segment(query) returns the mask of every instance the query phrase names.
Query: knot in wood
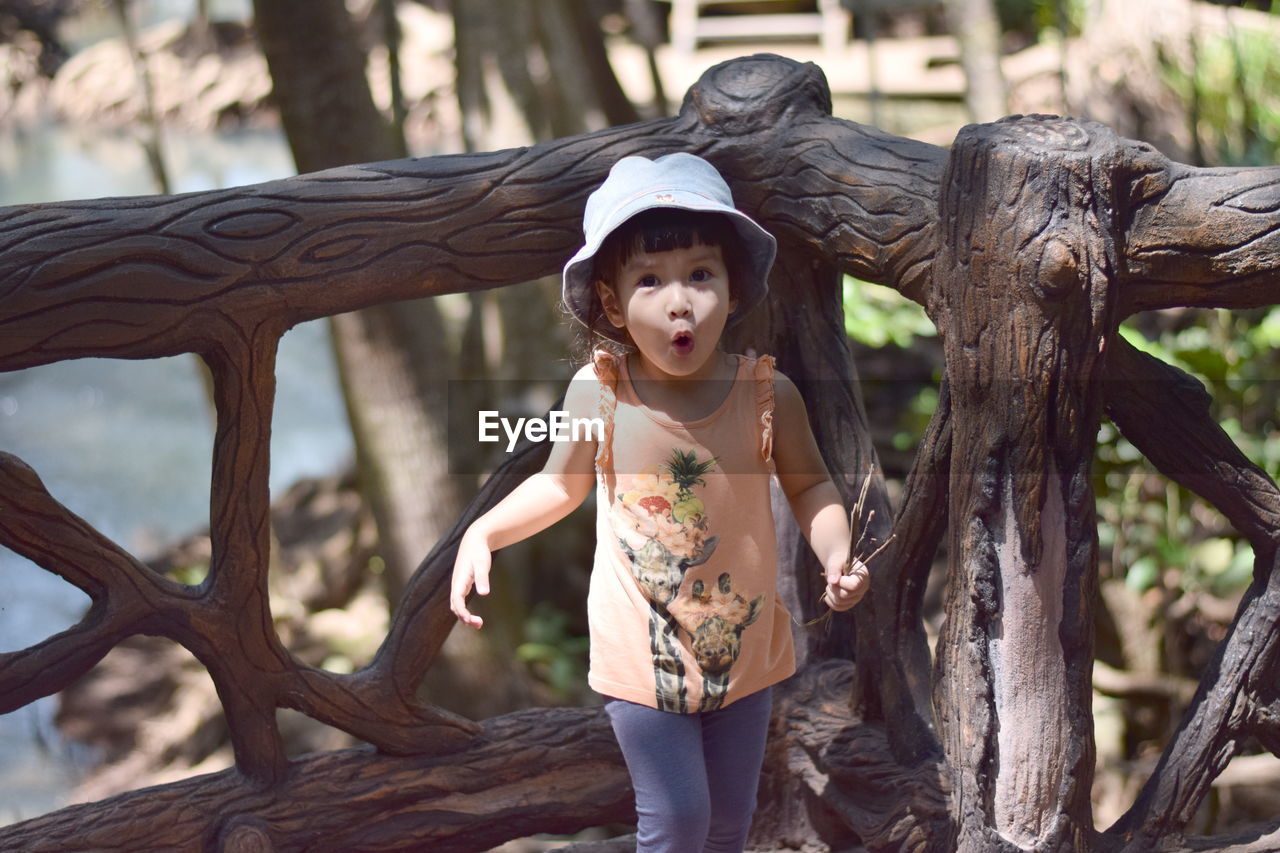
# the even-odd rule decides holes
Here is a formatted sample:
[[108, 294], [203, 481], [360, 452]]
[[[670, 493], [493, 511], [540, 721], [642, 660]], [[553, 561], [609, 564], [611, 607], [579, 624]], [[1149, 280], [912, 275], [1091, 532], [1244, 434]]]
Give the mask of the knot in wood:
[[720, 63], [707, 70], [689, 91], [681, 109], [682, 117], [692, 116], [708, 130], [724, 135], [739, 136], [775, 128], [787, 118], [806, 115], [830, 115], [832, 111], [830, 90], [823, 72], [814, 63], [803, 63], [772, 54], [757, 54]]
[[266, 830], [258, 821], [251, 818], [239, 817], [231, 820], [224, 831], [218, 853], [274, 853], [275, 849]]
[[1039, 295], [1046, 300], [1057, 301], [1066, 296], [1071, 289], [1080, 283], [1080, 261], [1074, 249], [1065, 241], [1056, 237], [1050, 237], [1045, 243], [1041, 252], [1037, 273], [1034, 280], [1038, 285]]

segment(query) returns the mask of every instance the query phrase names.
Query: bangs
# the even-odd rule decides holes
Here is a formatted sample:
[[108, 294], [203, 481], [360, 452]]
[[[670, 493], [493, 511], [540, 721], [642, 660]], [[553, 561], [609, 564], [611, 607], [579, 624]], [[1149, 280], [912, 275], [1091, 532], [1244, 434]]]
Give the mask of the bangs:
[[720, 214], [669, 208], [655, 208], [641, 212], [628, 220], [606, 238], [597, 253], [595, 265], [597, 276], [610, 283], [614, 281], [619, 270], [638, 254], [650, 254], [690, 248], [695, 245], [718, 246], [727, 253], [736, 243], [736, 233], [726, 217]]

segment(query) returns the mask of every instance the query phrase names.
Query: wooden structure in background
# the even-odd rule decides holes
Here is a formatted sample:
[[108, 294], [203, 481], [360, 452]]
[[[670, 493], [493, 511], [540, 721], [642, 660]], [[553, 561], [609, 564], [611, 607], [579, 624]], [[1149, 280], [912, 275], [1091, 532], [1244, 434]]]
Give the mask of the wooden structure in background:
[[[780, 12], [754, 13], [742, 7], [751, 7], [755, 0], [671, 0], [670, 30], [672, 46], [686, 56], [692, 55], [699, 42], [705, 40], [755, 40], [794, 37], [813, 37], [818, 39], [825, 50], [833, 53], [843, 48], [851, 37], [851, 16], [840, 0], [817, 0], [815, 12]], [[703, 16], [704, 9], [727, 4], [737, 5], [736, 14]]]
[[[582, 203], [619, 156], [694, 150], [722, 169], [742, 206], [778, 235], [781, 251], [768, 303], [736, 330], [733, 345], [773, 352], [802, 390], [827, 461], [850, 504], [873, 457], [840, 316], [840, 272], [881, 283], [924, 305], [944, 341], [947, 380], [896, 517], [878, 480], [870, 490], [874, 536], [896, 538], [877, 562], [872, 596], [828, 636], [805, 635], [802, 671], [779, 695], [756, 842], [800, 838], [879, 851], [1122, 851], [1219, 849], [1229, 842], [1181, 837], [1213, 779], [1249, 736], [1279, 751], [1280, 490], [1212, 422], [1204, 389], [1176, 369], [1135, 351], [1115, 331], [1128, 314], [1184, 304], [1236, 308], [1280, 304], [1280, 169], [1193, 169], [1094, 124], [1033, 115], [965, 128], [949, 151], [834, 118], [820, 70], [777, 57], [757, 55], [716, 66], [690, 91], [678, 116], [506, 151], [352, 166], [249, 187], [184, 195], [33, 205], [0, 210], [0, 370], [87, 356], [149, 358], [195, 351], [213, 370], [218, 412], [212, 491], [213, 566], [196, 588], [157, 575], [56, 502], [22, 460], [0, 453], [0, 542], [86, 591], [94, 603], [80, 625], [24, 651], [0, 655], [0, 713], [59, 691], [131, 633], [163, 635], [188, 647], [212, 674], [234, 738], [235, 770], [65, 809], [0, 830], [3, 850], [483, 850], [507, 838], [626, 820], [631, 806], [626, 774], [599, 710], [531, 710], [479, 723], [443, 712], [418, 695], [419, 682], [454, 622], [447, 610], [448, 580], [459, 530], [541, 462], [543, 450], [527, 446], [494, 477], [415, 575], [375, 661], [351, 675], [303, 667], [279, 642], [268, 605], [268, 447], [277, 341], [296, 322], [410, 297], [509, 285], [557, 271], [578, 244]], [[1255, 579], [1174, 740], [1133, 806], [1114, 828], [1094, 830], [1089, 797], [1093, 760], [1090, 700], [1097, 541], [1089, 467], [1095, 435], [1104, 414], [1164, 472], [1216, 505], [1255, 548]], [[370, 747], [287, 760], [275, 721], [285, 706], [362, 737]], [[947, 617], [934, 667], [920, 617], [925, 580], [943, 536], [949, 541]], [[783, 567], [793, 611], [814, 613], [813, 567], [790, 527]], [[1253, 831], [1254, 849], [1276, 849], [1275, 825]]]

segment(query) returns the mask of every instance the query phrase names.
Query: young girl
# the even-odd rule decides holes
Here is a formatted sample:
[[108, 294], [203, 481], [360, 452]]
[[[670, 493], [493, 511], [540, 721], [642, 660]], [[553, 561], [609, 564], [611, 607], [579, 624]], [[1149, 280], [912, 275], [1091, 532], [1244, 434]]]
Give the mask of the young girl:
[[484, 621], [466, 608], [469, 591], [488, 595], [491, 552], [547, 528], [597, 490], [597, 547], [588, 600], [591, 641], [590, 685], [607, 698], [606, 707], [636, 790], [639, 851], [742, 851], [751, 822], [771, 707], [771, 687], [795, 671], [790, 618], [775, 594], [776, 550], [768, 480], [775, 474], [795, 517], [825, 569], [824, 601], [836, 611], [851, 608], [870, 586], [865, 566], [846, 564], [851, 533], [843, 506], [818, 452], [798, 389], [773, 368], [773, 358], [727, 354], [719, 348], [722, 331], [763, 299], [775, 250], [774, 238], [734, 207], [729, 189], [712, 165], [692, 154], [675, 154], [657, 158], [624, 157], [585, 205], [585, 244], [564, 270], [564, 301], [576, 318], [609, 341], [571, 381], [564, 403], [568, 418], [600, 417], [605, 425], [603, 441], [556, 442], [545, 467], [469, 527], [460, 543], [453, 574], [451, 608], [462, 622], [478, 629]]

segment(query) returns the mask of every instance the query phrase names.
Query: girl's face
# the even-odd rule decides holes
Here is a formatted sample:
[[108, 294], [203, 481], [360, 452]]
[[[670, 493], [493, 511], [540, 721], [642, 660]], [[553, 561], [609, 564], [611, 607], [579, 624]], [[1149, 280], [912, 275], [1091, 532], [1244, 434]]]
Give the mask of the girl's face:
[[716, 369], [712, 359], [728, 317], [737, 304], [730, 296], [729, 278], [721, 247], [694, 243], [691, 247], [653, 253], [637, 252], [617, 271], [616, 290], [597, 280], [596, 287], [607, 317], [615, 326], [626, 329], [643, 358], [659, 371], [671, 377], [702, 378], [702, 374]]

